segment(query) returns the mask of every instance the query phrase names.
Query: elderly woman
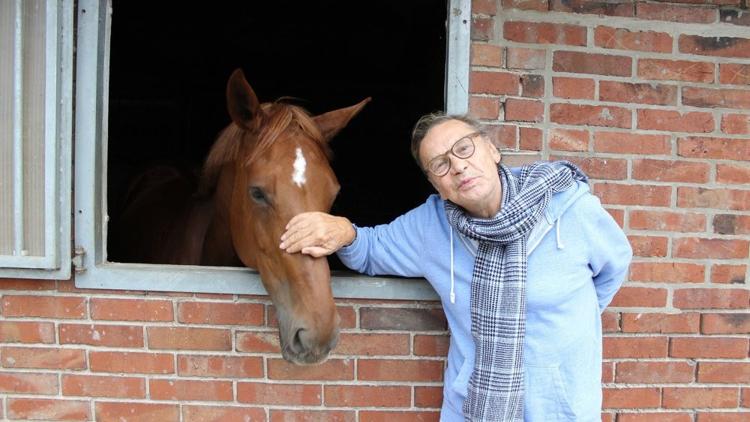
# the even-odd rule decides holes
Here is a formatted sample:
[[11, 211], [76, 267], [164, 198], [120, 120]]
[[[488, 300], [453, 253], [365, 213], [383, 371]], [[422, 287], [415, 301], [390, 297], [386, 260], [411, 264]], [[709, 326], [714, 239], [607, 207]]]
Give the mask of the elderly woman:
[[541, 162], [511, 170], [500, 163], [501, 155], [478, 124], [468, 117], [433, 114], [420, 118], [412, 134], [412, 154], [439, 195], [431, 195], [425, 203], [387, 224], [370, 228], [354, 226], [348, 219], [321, 213], [303, 213], [291, 219], [279, 246], [289, 252], [323, 256], [337, 251], [343, 263], [358, 272], [426, 278], [441, 297], [451, 333], [440, 421], [600, 421], [601, 407], [601, 372], [602, 342], [600, 314], [621, 286], [633, 253], [623, 232], [590, 191], [585, 174], [568, 162]]

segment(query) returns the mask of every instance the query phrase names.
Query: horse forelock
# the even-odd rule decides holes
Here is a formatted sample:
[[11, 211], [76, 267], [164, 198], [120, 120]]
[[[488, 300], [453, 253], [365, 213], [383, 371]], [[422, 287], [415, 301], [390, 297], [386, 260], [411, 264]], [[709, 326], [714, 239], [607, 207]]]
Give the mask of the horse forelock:
[[265, 103], [261, 105], [261, 111], [253, 121], [253, 127], [249, 130], [242, 128], [233, 122], [221, 132], [214, 143], [204, 164], [201, 182], [201, 192], [205, 194], [213, 190], [222, 167], [226, 164], [244, 158], [243, 166], [250, 166], [272, 146], [282, 133], [288, 130], [299, 131], [304, 137], [309, 138], [327, 160], [331, 159], [332, 154], [317, 125], [309, 114], [301, 107], [279, 101], [271, 103]]

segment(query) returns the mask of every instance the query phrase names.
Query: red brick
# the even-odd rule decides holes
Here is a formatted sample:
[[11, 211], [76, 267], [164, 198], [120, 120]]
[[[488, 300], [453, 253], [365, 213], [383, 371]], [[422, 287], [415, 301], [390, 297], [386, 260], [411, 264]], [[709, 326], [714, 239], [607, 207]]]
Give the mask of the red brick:
[[735, 235], [750, 234], [750, 215], [720, 214], [714, 216], [713, 227], [715, 233]]
[[750, 191], [727, 189], [696, 188], [690, 187], [678, 187], [677, 194], [677, 206], [684, 208], [712, 208], [726, 210], [737, 210], [741, 211], [750, 210]]
[[642, 79], [659, 80], [670, 80], [690, 82], [697, 82], [710, 83], [714, 82], [715, 76], [715, 64], [707, 62], [700, 62], [681, 60], [651, 59], [640, 59], [638, 62], [638, 77]]
[[697, 412], [697, 422], [745, 422], [750, 420], [750, 412], [742, 412], [744, 411], [736, 412], [734, 411], [722, 413], [713, 411], [709, 413], [703, 412]]
[[489, 138], [496, 147], [500, 149], [517, 149], [516, 145], [517, 143], [517, 126], [513, 125], [487, 125], [486, 128]]
[[688, 409], [701, 408], [723, 408], [736, 407], [738, 402], [738, 392], [737, 388], [692, 388], [670, 387], [663, 387], [663, 407], [668, 408], [684, 408]]
[[64, 319], [80, 319], [87, 317], [86, 308], [86, 298], [72, 297], [40, 296], [6, 295], [2, 297], [2, 314], [6, 317], [34, 317]]
[[92, 372], [129, 373], [158, 374], [171, 374], [175, 372], [174, 358], [173, 354], [159, 353], [121, 352], [89, 351], [89, 364]]
[[706, 216], [698, 213], [686, 213], [666, 211], [636, 210], [631, 210], [629, 213], [629, 228], [636, 230], [648, 230], [661, 231], [684, 232], [700, 232], [705, 231], [706, 225]]
[[668, 237], [644, 236], [629, 235], [628, 238], [631, 244], [633, 251], [633, 255], [637, 257], [664, 257], [667, 255]]
[[695, 35], [680, 35], [678, 42], [680, 52], [683, 53], [709, 56], [750, 58], [750, 39], [746, 38], [710, 36], [706, 37]]
[[747, 357], [748, 351], [748, 338], [714, 337], [679, 337], [671, 339], [669, 356], [675, 358], [684, 358], [695, 359], [700, 358], [723, 359], [741, 359]]
[[612, 362], [603, 362], [602, 365], [602, 383], [613, 383], [614, 381], [614, 363]]
[[619, 312], [606, 311], [601, 314], [602, 328], [603, 332], [607, 333], [620, 332]]
[[137, 377], [123, 377], [80, 375], [72, 375], [62, 374], [62, 389], [63, 395], [72, 396], [106, 397], [129, 398], [145, 398], [146, 392], [145, 379]]
[[675, 105], [677, 97], [677, 88], [673, 86], [651, 84], [647, 83], [631, 83], [611, 81], [600, 81], [599, 101], [603, 101], [644, 104], [669, 105]]
[[750, 157], [750, 142], [744, 139], [717, 138], [707, 137], [685, 137], [683, 138], [678, 138], [678, 155], [685, 157], [696, 158], [722, 159], [733, 160], [739, 157]]
[[358, 385], [325, 385], [325, 405], [331, 407], [409, 407], [411, 404], [411, 388], [407, 386], [392, 386], [380, 385], [376, 386]]
[[139, 326], [105, 325], [65, 324], [59, 324], [60, 344], [84, 344], [96, 346], [119, 347], [143, 347], [144, 343], [143, 332], [143, 328]]
[[583, 105], [567, 104], [559, 103], [550, 105], [550, 120], [555, 123], [573, 125], [583, 125], [628, 128], [631, 128], [631, 111], [627, 109], [614, 106], [603, 106]]
[[738, 114], [733, 114], [729, 113], [722, 116], [721, 124], [721, 128], [722, 132], [729, 134], [750, 134], [750, 115]]
[[356, 411], [332, 410], [280, 410], [272, 409], [270, 412], [271, 422], [356, 422]]
[[716, 264], [711, 267], [711, 283], [736, 284], [743, 284], [747, 281], [745, 275], [747, 271], [747, 265], [728, 265]]
[[340, 318], [340, 322], [339, 325], [341, 329], [353, 328], [357, 328], [357, 313], [352, 306], [343, 306], [339, 305], [335, 307]]
[[601, 132], [597, 131], [594, 135], [594, 151], [599, 152], [623, 154], [636, 154], [659, 155], [671, 154], [670, 136], [666, 135], [634, 134], [627, 132]]
[[667, 289], [640, 287], [633, 287], [625, 286], [620, 289], [611, 302], [610, 306], [615, 307], [663, 307], [666, 305], [667, 293]]
[[[272, 332], [241, 332], [237, 334], [237, 351], [243, 352], [260, 353], [275, 353], [280, 351], [279, 336], [278, 331]], [[341, 346], [337, 346], [337, 350]]]
[[682, 361], [666, 362], [644, 361], [631, 361], [629, 362], [618, 362], [616, 368], [616, 375], [615, 382], [620, 383], [643, 384], [684, 383], [692, 383], [695, 379], [695, 363], [691, 363]]
[[191, 324], [211, 324], [234, 325], [248, 325], [255, 326], [264, 324], [264, 305], [256, 303], [224, 303], [202, 302], [183, 302], [178, 305], [178, 321], [182, 323]]
[[717, 183], [736, 184], [746, 185], [750, 184], [750, 166], [743, 166], [728, 164], [723, 164], [717, 163], [717, 172], [716, 179]]
[[55, 331], [54, 324], [50, 322], [38, 322], [4, 321], [0, 321], [0, 343], [55, 343]]
[[58, 375], [54, 374], [26, 373], [16, 373], [4, 371], [0, 373], [0, 393], [27, 394], [34, 394], [55, 395], [59, 393], [58, 384]]
[[733, 89], [711, 89], [692, 87], [682, 87], [682, 103], [689, 106], [715, 108], [717, 107], [724, 108], [729, 108], [746, 109], [750, 108], [750, 91], [744, 91]]
[[548, 11], [549, 6], [548, 4], [549, 0], [502, 0], [502, 4], [503, 8], [514, 8], [522, 10], [534, 10], [544, 12]]
[[703, 313], [701, 317], [701, 332], [704, 334], [750, 334], [750, 313], [732, 313], [710, 314]]
[[627, 29], [602, 26], [596, 26], [594, 34], [594, 41], [596, 46], [606, 48], [653, 52], [668, 53], [672, 52], [672, 38], [668, 33], [649, 31], [631, 31]]
[[691, 132], [702, 133], [714, 131], [714, 121], [712, 113], [700, 112], [690, 112], [680, 113], [679, 111], [669, 110], [641, 109], [637, 111], [638, 129], [642, 129], [657, 130], [675, 132]]
[[252, 421], [266, 421], [266, 414], [264, 408], [217, 406], [182, 405], [182, 410], [183, 422], [206, 422], [204, 421], [219, 422]]
[[381, 334], [359, 333], [341, 333], [338, 344], [334, 351], [335, 354], [347, 356], [366, 356], [389, 355], [407, 355], [411, 352], [409, 347], [410, 337], [408, 334]]
[[635, 12], [634, 7], [631, 1], [625, 1], [620, 3], [607, 1], [569, 0], [550, 0], [550, 10], [565, 12], [571, 12], [585, 14], [594, 14], [608, 16], [618, 16], [633, 17]]
[[630, 267], [630, 273], [629, 280], [634, 281], [661, 282], [682, 283], [686, 282], [697, 283], [702, 283], [705, 279], [705, 267], [701, 264], [666, 262], [633, 262]]
[[[303, 406], [319, 406], [322, 402], [322, 389], [321, 385], [304, 384], [280, 384], [260, 383], [248, 382], [250, 383], [237, 382], [237, 401], [241, 403], [250, 403], [258, 405], [266, 404], [292, 406], [298, 405]], [[352, 386], [341, 387], [344, 388], [352, 388]], [[328, 394], [326, 396], [328, 400]]]
[[545, 92], [545, 84], [543, 75], [526, 74], [521, 77], [521, 95], [524, 97], [529, 97], [540, 98], [544, 96]]
[[627, 77], [632, 75], [632, 58], [625, 56], [621, 56], [580, 52], [562, 51], [556, 51], [553, 56], [553, 71], [558, 72], [562, 72], [592, 74]]
[[508, 98], [505, 103], [505, 121], [515, 121], [538, 122], [542, 121], [544, 117], [544, 103], [539, 101], [523, 100], [522, 99]]
[[701, 361], [698, 366], [698, 376], [697, 381], [703, 383], [734, 383], [745, 384], [750, 378], [750, 363], [744, 362], [709, 362]]
[[478, 93], [500, 95], [518, 95], [520, 92], [520, 79], [519, 75], [502, 72], [476, 71], [470, 72], [470, 93]]
[[748, 255], [750, 241], [744, 240], [722, 239], [688, 238], [678, 238], [673, 240], [673, 257], [690, 258], [739, 259], [746, 258]]
[[148, 300], [114, 299], [90, 298], [91, 315], [92, 319], [110, 320], [117, 321], [145, 321], [152, 322], [161, 321], [161, 322], [174, 320], [172, 305], [172, 301], [166, 300]]
[[566, 45], [585, 46], [587, 29], [583, 26], [562, 24], [557, 24], [542, 22], [541, 23], [517, 21], [509, 21], [504, 23], [504, 35], [505, 39], [518, 42], [541, 44], [557, 44]]
[[422, 335], [418, 334], [414, 336], [414, 347], [413, 345], [414, 354], [418, 356], [446, 356], [447, 354], [450, 342], [450, 337], [443, 335]]
[[674, 291], [673, 303], [675, 307], [685, 309], [712, 309], [716, 308], [723, 309], [744, 309], [750, 307], [750, 290], [740, 289], [726, 289], [697, 288], [693, 289], [678, 289]]
[[469, 113], [476, 118], [480, 119], [497, 120], [499, 116], [501, 106], [498, 98], [492, 97], [485, 97], [471, 96], [469, 100]]
[[597, 183], [595, 186], [595, 193], [601, 200], [605, 204], [649, 206], [656, 206], [669, 207], [671, 198], [671, 186], [641, 185], [631, 185], [607, 183]]
[[553, 77], [553, 96], [568, 99], [594, 99], [595, 85], [595, 81], [591, 79], [564, 77]]
[[231, 334], [230, 330], [206, 328], [160, 327], [148, 327], [148, 347], [152, 349], [204, 350], [212, 350], [229, 351], [232, 347]]
[[414, 394], [415, 398], [414, 401], [415, 407], [424, 408], [439, 408], [442, 406], [443, 396], [443, 391], [442, 387], [420, 386], [414, 386]]
[[700, 314], [696, 313], [664, 314], [665, 313], [622, 313], [622, 332], [645, 333], [683, 333], [687, 334], [699, 332], [700, 324]]
[[400, 411], [394, 412], [365, 410], [367, 411], [360, 411], [360, 421], [363, 422], [439, 422], [439, 412], [417, 411]]
[[492, 44], [472, 43], [471, 48], [471, 65], [476, 66], [499, 67], [503, 65], [503, 48]]
[[233, 401], [233, 387], [231, 381], [209, 381], [187, 380], [159, 379], [151, 379], [149, 383], [150, 398], [154, 400], [172, 400], [187, 401], [191, 400], [212, 401]]
[[603, 388], [603, 408], [656, 408], [660, 407], [661, 397], [659, 388], [645, 388], [630, 387], [626, 388]]
[[267, 358], [268, 376], [269, 379], [289, 380], [354, 380], [354, 359], [329, 359], [322, 363], [312, 366], [302, 366], [289, 363], [281, 359], [273, 359]]
[[180, 419], [178, 405], [142, 403], [104, 402], [96, 401], [95, 408], [96, 420], [99, 422], [178, 422]]
[[60, 400], [52, 399], [33, 399], [19, 398], [17, 399], [8, 399], [7, 411], [9, 419], [36, 420], [79, 420], [84, 421], [91, 420], [90, 405], [87, 401]]
[[36, 291], [55, 290], [57, 286], [57, 282], [53, 280], [26, 279], [6, 278], [0, 278], [0, 290], [4, 291], [21, 290]]
[[651, 413], [642, 413], [618, 413], [617, 422], [693, 422], [693, 418], [691, 413], [669, 413], [665, 412]]
[[718, 12], [713, 8], [705, 8], [699, 7], [668, 4], [644, 3], [636, 3], [636, 17], [642, 19], [668, 21], [683, 23], [713, 23], [717, 21], [718, 17]]
[[554, 150], [571, 151], [588, 151], [590, 134], [587, 130], [563, 129], [555, 128], [549, 130], [548, 141], [549, 147]]
[[86, 369], [85, 351], [78, 349], [48, 348], [34, 348], [4, 347], [2, 350], [2, 366], [8, 368], [26, 368], [49, 369], [66, 369], [75, 370]]
[[542, 142], [543, 134], [541, 129], [536, 128], [524, 127], [519, 127], [519, 146], [520, 150], [533, 151], [541, 151], [542, 147]]
[[709, 180], [709, 175], [711, 168], [710, 164], [706, 163], [671, 160], [637, 159], [633, 161], [633, 167], [632, 174], [634, 179], [641, 180], [668, 182], [699, 183], [707, 183]]
[[447, 323], [442, 309], [399, 308], [367, 307], [362, 307], [360, 310], [360, 325], [363, 330], [387, 330], [410, 331], [445, 331], [447, 327]]
[[262, 357], [228, 356], [183, 355], [182, 355], [178, 355], [178, 372], [180, 376], [210, 377], [223, 378], [258, 378], [264, 376], [263, 361]]
[[381, 359], [358, 359], [357, 380], [376, 381], [420, 381], [425, 382], [442, 380], [444, 363], [440, 360], [403, 360]]
[[490, 18], [478, 17], [472, 17], [472, 24], [470, 33], [472, 41], [488, 41], [493, 39], [494, 31], [494, 19]]
[[471, 3], [471, 11], [476, 14], [495, 15], [497, 12], [497, 6], [495, 1], [491, 0], [473, 0]]
[[720, 71], [719, 76], [720, 74], [719, 80], [721, 84], [738, 85], [750, 85], [750, 65], [745, 64], [728, 63], [724, 64], [720, 64], [719, 67]]
[[607, 211], [621, 228], [624, 228], [624, 210], [620, 209], [605, 208], [605, 211]]
[[636, 358], [663, 358], [667, 357], [668, 345], [668, 338], [663, 336], [656, 337], [605, 337], [603, 341], [603, 356], [607, 359]]
[[512, 69], [535, 70], [543, 70], [546, 66], [546, 51], [539, 49], [533, 49], [513, 47], [507, 47], [506, 54], [507, 68]]

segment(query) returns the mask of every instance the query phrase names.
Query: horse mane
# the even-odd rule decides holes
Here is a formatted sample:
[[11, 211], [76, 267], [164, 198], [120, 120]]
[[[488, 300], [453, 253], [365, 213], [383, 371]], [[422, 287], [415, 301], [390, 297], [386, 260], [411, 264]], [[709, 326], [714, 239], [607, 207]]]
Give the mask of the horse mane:
[[303, 135], [311, 138], [325, 157], [330, 160], [332, 155], [329, 147], [316, 124], [308, 112], [301, 107], [285, 102], [285, 97], [274, 102], [261, 104], [259, 113], [252, 121], [252, 126], [249, 130], [241, 127], [233, 122], [220, 132], [210, 151], [203, 167], [199, 190], [199, 194], [208, 194], [212, 193], [216, 185], [222, 167], [226, 164], [238, 160], [245, 149], [245, 144], [252, 142], [251, 150], [246, 159], [244, 165], [249, 167], [267, 150], [271, 147], [279, 136], [288, 129], [301, 131]]

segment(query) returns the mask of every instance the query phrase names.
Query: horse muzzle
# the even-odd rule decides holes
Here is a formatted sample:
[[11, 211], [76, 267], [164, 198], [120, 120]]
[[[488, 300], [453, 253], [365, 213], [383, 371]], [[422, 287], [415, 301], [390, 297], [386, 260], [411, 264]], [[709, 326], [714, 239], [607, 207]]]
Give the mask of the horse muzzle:
[[299, 365], [308, 365], [321, 363], [326, 360], [330, 352], [336, 345], [338, 341], [338, 328], [335, 328], [331, 334], [326, 336], [320, 336], [315, 334], [312, 330], [304, 328], [291, 329], [286, 341], [283, 335], [281, 337], [281, 350], [283, 358], [291, 363]]

